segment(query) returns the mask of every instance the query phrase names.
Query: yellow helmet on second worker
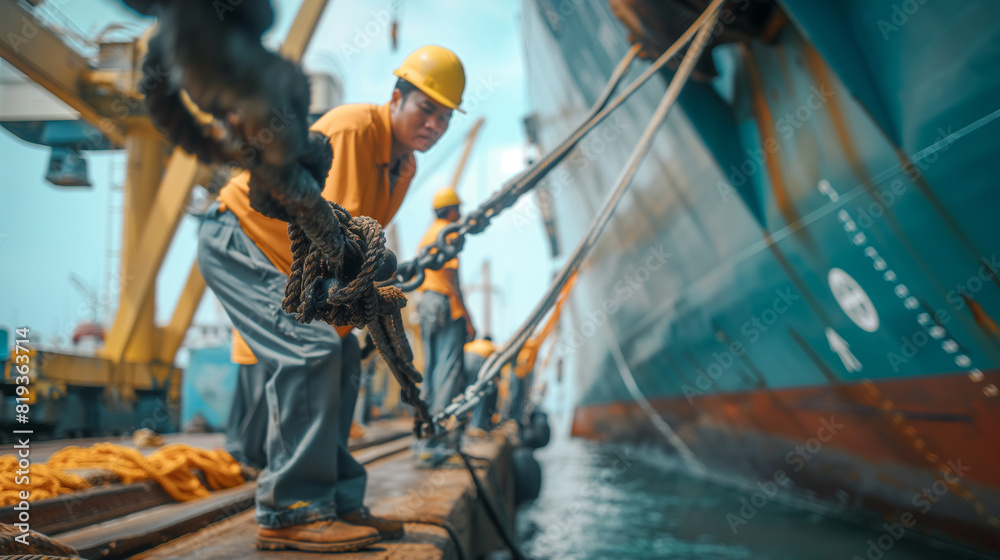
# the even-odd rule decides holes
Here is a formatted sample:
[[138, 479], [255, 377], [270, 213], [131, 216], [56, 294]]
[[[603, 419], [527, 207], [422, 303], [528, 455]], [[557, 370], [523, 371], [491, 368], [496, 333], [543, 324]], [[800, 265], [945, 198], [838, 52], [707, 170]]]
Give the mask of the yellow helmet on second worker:
[[392, 74], [409, 82], [431, 98], [449, 108], [459, 110], [466, 79], [463, 65], [455, 53], [446, 48], [434, 45], [427, 45], [412, 52]]
[[436, 210], [451, 206], [456, 206], [460, 205], [460, 200], [454, 190], [446, 187], [439, 190], [434, 194], [433, 201], [433, 209]]

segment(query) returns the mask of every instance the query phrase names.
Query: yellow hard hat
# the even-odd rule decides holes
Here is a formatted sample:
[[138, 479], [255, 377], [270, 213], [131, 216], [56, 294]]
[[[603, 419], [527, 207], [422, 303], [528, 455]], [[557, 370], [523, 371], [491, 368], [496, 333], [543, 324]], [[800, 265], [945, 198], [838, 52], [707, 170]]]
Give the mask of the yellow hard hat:
[[459, 110], [466, 79], [463, 65], [455, 53], [448, 49], [434, 45], [427, 45], [412, 52], [392, 74], [409, 82], [436, 101], [452, 109]]
[[433, 198], [433, 209], [437, 210], [443, 208], [450, 206], [456, 206], [460, 205], [460, 200], [454, 190], [446, 187], [441, 189], [436, 192]]

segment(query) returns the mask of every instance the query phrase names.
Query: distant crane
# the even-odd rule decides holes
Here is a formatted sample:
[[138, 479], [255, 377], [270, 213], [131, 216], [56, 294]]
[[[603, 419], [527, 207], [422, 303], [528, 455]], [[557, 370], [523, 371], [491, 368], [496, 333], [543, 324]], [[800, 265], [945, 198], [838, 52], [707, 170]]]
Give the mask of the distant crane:
[[480, 337], [488, 336], [492, 337], [492, 299], [494, 295], [502, 296], [501, 290], [491, 283], [491, 264], [488, 259], [482, 262], [481, 283], [468, 285], [464, 287], [465, 291], [470, 293], [475, 291], [479, 291], [483, 292], [483, 316], [482, 329]]
[[98, 312], [99, 298], [96, 290], [89, 286], [80, 276], [72, 272], [69, 275], [70, 280], [83, 296], [85, 300], [89, 313], [88, 321], [94, 322], [98, 322]]
[[91, 287], [78, 275], [70, 272], [69, 279], [84, 297], [89, 317], [82, 319], [75, 327], [70, 339], [75, 347], [84, 340], [91, 340], [97, 343], [103, 343], [105, 336], [103, 323], [98, 318], [98, 311], [100, 303], [100, 298], [97, 291]]

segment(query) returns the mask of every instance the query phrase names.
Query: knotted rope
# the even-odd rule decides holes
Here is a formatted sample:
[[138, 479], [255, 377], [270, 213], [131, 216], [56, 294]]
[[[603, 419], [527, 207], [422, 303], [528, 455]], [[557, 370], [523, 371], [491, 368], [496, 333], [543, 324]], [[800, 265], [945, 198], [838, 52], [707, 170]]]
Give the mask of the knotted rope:
[[351, 325], [358, 328], [367, 328], [372, 340], [401, 386], [403, 400], [415, 409], [415, 434], [422, 438], [432, 426], [427, 404], [420, 400], [417, 384], [423, 379], [412, 363], [413, 356], [404, 328], [401, 311], [408, 301], [402, 292], [394, 286], [376, 287], [376, 282], [389, 278], [395, 269], [395, 257], [386, 247], [386, 238], [378, 222], [368, 217], [352, 217], [348, 211], [334, 202], [326, 201], [347, 247], [346, 258], [337, 261], [327, 258], [324, 252], [298, 224], [290, 223], [288, 229], [293, 261], [281, 308], [303, 323], [318, 319], [337, 326]]

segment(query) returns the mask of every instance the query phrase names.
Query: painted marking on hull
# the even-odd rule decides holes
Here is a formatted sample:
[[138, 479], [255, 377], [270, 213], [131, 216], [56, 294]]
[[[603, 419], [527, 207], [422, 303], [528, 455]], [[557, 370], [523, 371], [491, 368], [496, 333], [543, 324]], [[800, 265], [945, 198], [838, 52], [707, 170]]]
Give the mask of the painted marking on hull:
[[878, 314], [872, 301], [862, 287], [846, 272], [838, 268], [831, 268], [828, 274], [828, 281], [830, 289], [839, 305], [845, 313], [858, 327], [867, 332], [874, 332], [878, 330], [880, 323]]
[[[968, 369], [969, 378], [976, 383], [982, 378], [974, 374], [979, 369], [972, 366], [972, 360], [967, 354], [961, 351], [961, 346], [948, 334], [947, 329], [936, 323], [928, 312], [917, 313], [916, 320], [919, 327], [933, 338], [941, 341], [940, 347], [954, 362], [960, 368]], [[852, 313], [865, 319], [863, 303], [858, 303], [862, 294], [866, 300], [867, 296], [860, 287], [854, 288], [850, 283], [858, 284], [848, 276], [849, 282], [838, 275], [839, 287], [846, 295], [842, 296], [846, 304], [841, 302], [841, 297], [834, 291], [835, 296], [847, 315], [860, 327], [872, 333]], [[887, 282], [894, 284], [893, 291], [903, 302], [903, 306], [910, 311], [918, 311], [919, 301], [892, 270], [887, 270], [883, 277]], [[888, 267], [888, 263], [872, 245], [866, 245], [863, 253], [872, 260], [873, 267], [877, 270]], [[838, 218], [848, 236], [858, 228], [847, 209], [838, 211]], [[989, 398], [995, 397], [998, 392], [994, 386], [983, 387], [983, 394]], [[847, 275], [838, 269], [831, 269], [830, 274], [831, 291], [834, 289], [834, 270]], [[861, 311], [857, 310], [860, 305]]]
[[[958, 495], [971, 504], [977, 513], [983, 516], [991, 526], [1000, 528], [1000, 519], [987, 510], [980, 500], [967, 488], [962, 485], [957, 477], [948, 477], [954, 471], [939, 455], [928, 450], [926, 441], [919, 436], [915, 428], [906, 422], [905, 415], [896, 409], [892, 401], [883, 397], [881, 392], [871, 380], [864, 380], [862, 385], [885, 414], [891, 425], [909, 440], [914, 450], [937, 468], [943, 475], [942, 480]], [[941, 349], [948, 355], [955, 355], [954, 362], [960, 367], [967, 368], [971, 366], [971, 360], [965, 353], [959, 353], [959, 344], [949, 336], [946, 329], [940, 327], [945, 331], [942, 335]], [[913, 312], [919, 307], [919, 303], [911, 294], [907, 286], [893, 274], [891, 281], [887, 275], [886, 280], [894, 284], [893, 291], [903, 302], [904, 307]], [[858, 228], [847, 210], [838, 211], [838, 218], [843, 224], [845, 232], [849, 237]], [[865, 255], [873, 260], [873, 267], [878, 268], [884, 261], [873, 246], [867, 245], [864, 250]], [[929, 313], [919, 313], [915, 319], [921, 331], [928, 331], [932, 320]], [[993, 384], [983, 388], [983, 394], [989, 399], [1000, 393]], [[851, 240], [859, 246], [856, 235]]]
[[863, 367], [859, 360], [850, 350], [849, 344], [832, 328], [828, 327], [825, 332], [832, 351], [839, 356], [845, 368], [849, 372], [858, 372], [862, 371]]

